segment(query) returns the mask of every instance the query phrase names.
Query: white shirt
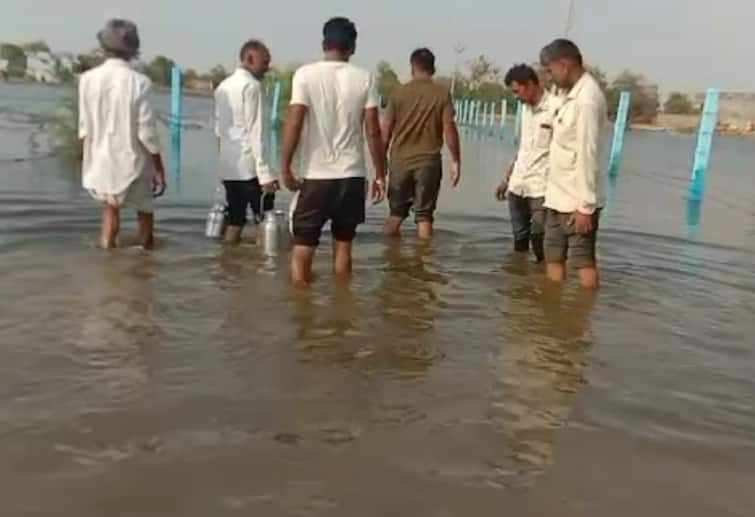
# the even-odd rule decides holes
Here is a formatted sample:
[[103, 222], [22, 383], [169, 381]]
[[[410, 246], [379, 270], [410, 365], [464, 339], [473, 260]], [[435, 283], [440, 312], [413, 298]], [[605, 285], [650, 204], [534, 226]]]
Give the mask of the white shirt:
[[215, 92], [215, 134], [219, 138], [220, 146], [217, 169], [220, 180], [250, 180], [258, 177], [261, 184], [267, 184], [275, 179], [270, 169], [268, 160], [266, 102], [266, 97], [263, 84], [246, 69], [239, 68], [218, 86]]
[[108, 59], [102, 65], [82, 74], [79, 84], [79, 136], [84, 142], [82, 182], [85, 189], [107, 195], [118, 195], [124, 193], [135, 180], [141, 177], [152, 177], [154, 166], [150, 155], [160, 153], [155, 116], [149, 100], [151, 82], [146, 76], [136, 71], [125, 61], [118, 59]]
[[535, 108], [525, 103], [523, 107], [521, 122], [521, 139], [514, 166], [508, 185], [508, 190], [514, 194], [522, 197], [537, 198], [544, 197], [546, 192], [546, 182], [549, 170], [549, 154], [553, 131], [553, 125], [556, 111], [560, 105], [560, 99], [544, 90], [541, 100]]
[[300, 174], [307, 179], [334, 179], [354, 177], [367, 177], [365, 158], [364, 131], [364, 110], [378, 107], [378, 93], [373, 75], [367, 71], [346, 62], [336, 61], [322, 61], [301, 67], [293, 77], [291, 104], [307, 106], [308, 110], [299, 145]]
[[585, 73], [568, 93], [564, 103], [556, 115], [553, 140], [550, 152], [550, 170], [545, 199], [545, 206], [563, 213], [572, 213], [576, 211], [586, 214], [591, 214], [604, 205], [605, 198], [604, 187], [604, 176], [599, 163], [603, 141], [603, 129], [607, 122], [607, 108], [605, 96], [596, 80], [589, 73]]

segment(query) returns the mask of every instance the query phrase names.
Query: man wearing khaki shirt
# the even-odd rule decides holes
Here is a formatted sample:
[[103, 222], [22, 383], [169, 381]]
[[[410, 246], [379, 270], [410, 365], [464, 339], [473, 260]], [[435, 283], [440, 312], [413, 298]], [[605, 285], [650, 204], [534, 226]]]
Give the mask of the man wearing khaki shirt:
[[599, 164], [602, 143], [602, 131], [607, 121], [606, 99], [598, 83], [584, 68], [581, 54], [577, 46], [569, 40], [557, 39], [541, 51], [541, 63], [548, 71], [557, 86], [568, 92], [561, 107], [556, 114], [550, 154], [550, 173], [545, 194], [546, 220], [545, 251], [548, 279], [562, 283], [566, 277], [566, 258], [578, 269], [582, 287], [595, 289], [599, 283], [596, 256], [596, 242], [599, 214], [604, 204], [604, 175]]

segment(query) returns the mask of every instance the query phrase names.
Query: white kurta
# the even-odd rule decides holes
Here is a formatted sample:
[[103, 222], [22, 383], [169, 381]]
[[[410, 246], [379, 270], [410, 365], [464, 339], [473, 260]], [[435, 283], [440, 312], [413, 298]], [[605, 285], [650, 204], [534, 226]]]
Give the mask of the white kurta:
[[267, 134], [266, 97], [263, 84], [246, 69], [239, 68], [219, 85], [215, 93], [215, 132], [220, 144], [217, 166], [217, 172], [221, 180], [250, 180], [256, 178], [264, 185], [275, 179], [269, 165], [268, 156]]
[[84, 151], [82, 175], [82, 182], [85, 189], [106, 196], [122, 196], [138, 178], [148, 182], [155, 171], [151, 155], [160, 153], [155, 116], [149, 100], [151, 82], [146, 76], [136, 71], [125, 61], [118, 59], [108, 59], [102, 65], [82, 74], [79, 85], [79, 137], [83, 139]]

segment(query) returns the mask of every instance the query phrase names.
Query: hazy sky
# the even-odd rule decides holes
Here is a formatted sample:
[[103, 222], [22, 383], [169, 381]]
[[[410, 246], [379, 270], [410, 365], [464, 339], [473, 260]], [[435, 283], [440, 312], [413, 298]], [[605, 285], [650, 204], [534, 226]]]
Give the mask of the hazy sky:
[[[379, 0], [264, 0], [3, 0], [0, 9], [0, 41], [20, 42], [44, 37], [55, 50], [82, 51], [97, 45], [94, 35], [107, 17], [129, 17], [139, 25], [145, 59], [161, 52], [173, 58], [183, 66], [206, 70], [216, 63], [232, 66], [240, 43], [252, 36], [264, 39], [271, 47], [275, 64], [301, 63], [319, 57], [321, 23], [332, 15], [347, 15], [357, 23], [360, 41], [355, 62], [372, 68], [381, 58], [391, 63], [403, 78], [407, 73], [407, 54], [417, 46], [430, 46], [437, 54], [441, 71], [450, 72], [455, 64], [454, 43], [461, 42], [467, 47], [461, 62], [483, 52], [504, 69], [518, 61], [534, 61], [544, 43], [563, 33], [568, 0]], [[752, 24], [755, 19], [754, 0], [575, 0], [576, 15], [571, 37], [579, 44], [588, 60], [614, 75], [626, 67], [643, 73], [666, 91], [673, 89], [700, 90], [712, 85], [727, 90], [755, 91], [755, 69], [752, 58]]]

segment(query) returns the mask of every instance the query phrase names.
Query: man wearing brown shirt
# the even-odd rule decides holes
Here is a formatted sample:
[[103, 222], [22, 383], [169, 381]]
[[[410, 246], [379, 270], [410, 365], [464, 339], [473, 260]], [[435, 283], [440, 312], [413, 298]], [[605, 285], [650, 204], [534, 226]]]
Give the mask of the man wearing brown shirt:
[[409, 216], [410, 210], [414, 210], [418, 238], [425, 240], [432, 238], [434, 216], [442, 178], [442, 151], [444, 136], [452, 158], [451, 171], [451, 181], [455, 188], [459, 183], [461, 171], [460, 147], [458, 131], [454, 119], [454, 112], [451, 98], [447, 90], [433, 81], [435, 70], [435, 57], [429, 49], [423, 48], [413, 52], [411, 56], [412, 80], [408, 83], [397, 87], [390, 99], [384, 122], [383, 131], [386, 153], [390, 152], [390, 168], [388, 193], [390, 212], [385, 228], [387, 235], [398, 236], [401, 224]]

